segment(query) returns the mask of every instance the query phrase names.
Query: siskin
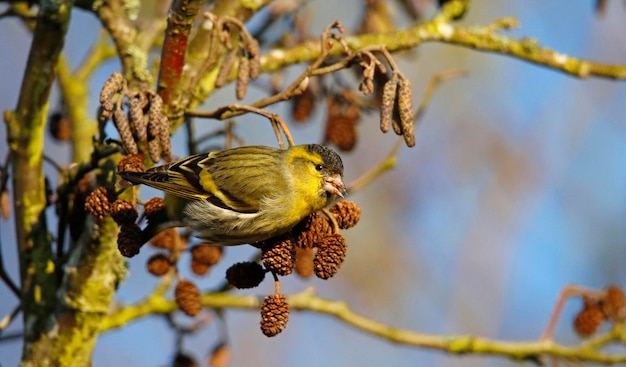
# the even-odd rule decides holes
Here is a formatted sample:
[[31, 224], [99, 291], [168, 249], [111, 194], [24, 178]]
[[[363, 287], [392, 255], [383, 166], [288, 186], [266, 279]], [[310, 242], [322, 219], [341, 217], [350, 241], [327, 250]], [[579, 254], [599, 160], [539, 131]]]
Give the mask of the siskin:
[[342, 181], [343, 165], [340, 157], [334, 150], [317, 144], [295, 146], [283, 150], [265, 146], [248, 146], [189, 156], [178, 161], [141, 172], [119, 172], [120, 177], [131, 184], [144, 184], [188, 200], [182, 212], [181, 222], [195, 231], [194, 235], [215, 245], [228, 246], [262, 241], [288, 231], [308, 215], [327, 206], [335, 196], [344, 197], [345, 187]]

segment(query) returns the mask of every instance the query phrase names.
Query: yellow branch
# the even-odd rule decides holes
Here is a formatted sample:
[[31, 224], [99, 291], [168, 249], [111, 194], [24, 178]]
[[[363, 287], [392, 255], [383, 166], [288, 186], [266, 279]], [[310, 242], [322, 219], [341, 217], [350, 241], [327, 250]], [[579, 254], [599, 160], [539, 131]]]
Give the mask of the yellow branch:
[[[417, 347], [438, 350], [452, 354], [474, 354], [498, 356], [516, 360], [524, 360], [537, 361], [544, 357], [560, 358], [582, 362], [594, 362], [606, 364], [626, 363], [626, 354], [612, 354], [603, 352], [600, 347], [611, 342], [623, 340], [626, 334], [622, 324], [615, 325], [608, 333], [598, 337], [596, 343], [589, 342], [573, 346], [560, 345], [550, 340], [538, 341], [501, 341], [469, 335], [434, 335], [398, 328], [379, 322], [358, 314], [352, 310], [346, 302], [326, 299], [316, 296], [312, 288], [287, 297], [290, 310], [309, 311], [332, 316], [357, 329], [393, 343]], [[168, 314], [178, 309], [174, 299], [165, 299], [163, 291], [158, 291], [139, 303], [118, 308], [101, 323], [101, 332], [121, 327], [136, 319], [155, 314]], [[231, 308], [258, 310], [262, 303], [262, 297], [251, 295], [236, 295], [228, 293], [208, 293], [202, 295], [201, 301], [204, 307], [216, 309]]]
[[[396, 52], [414, 48], [426, 42], [439, 42], [510, 56], [560, 71], [576, 77], [596, 77], [614, 79], [626, 79], [626, 65], [601, 63], [577, 58], [546, 48], [541, 47], [538, 41], [528, 38], [516, 39], [496, 33], [498, 30], [518, 27], [517, 19], [511, 17], [499, 19], [491, 24], [477, 27], [463, 27], [454, 25], [449, 21], [465, 11], [468, 2], [456, 0], [447, 4], [439, 15], [427, 22], [417, 24], [404, 30], [378, 34], [367, 34], [345, 38], [346, 43], [353, 51], [374, 45], [384, 45], [389, 52]], [[262, 56], [261, 60], [263, 72], [271, 72], [292, 64], [308, 62], [317, 58], [321, 52], [317, 41], [309, 41], [296, 46], [282, 49], [276, 49]], [[343, 50], [337, 45], [330, 53], [337, 56]]]

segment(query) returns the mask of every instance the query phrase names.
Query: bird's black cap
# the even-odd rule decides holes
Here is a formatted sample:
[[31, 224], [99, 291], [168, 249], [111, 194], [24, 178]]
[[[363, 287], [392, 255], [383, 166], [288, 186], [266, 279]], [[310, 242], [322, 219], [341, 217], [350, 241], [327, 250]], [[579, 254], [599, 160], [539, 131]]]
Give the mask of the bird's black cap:
[[307, 144], [307, 149], [311, 152], [319, 154], [322, 158], [326, 166], [327, 171], [331, 174], [337, 174], [343, 175], [344, 169], [342, 161], [339, 155], [332, 149], [325, 146], [320, 145], [316, 144]]

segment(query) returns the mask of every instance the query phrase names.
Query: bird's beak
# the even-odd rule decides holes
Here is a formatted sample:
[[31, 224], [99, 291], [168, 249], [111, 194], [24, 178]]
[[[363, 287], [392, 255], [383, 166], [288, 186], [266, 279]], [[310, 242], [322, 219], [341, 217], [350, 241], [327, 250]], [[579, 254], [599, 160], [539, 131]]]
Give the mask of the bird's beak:
[[342, 198], [347, 194], [345, 188], [345, 186], [339, 174], [335, 174], [328, 177], [325, 177], [323, 181], [323, 189], [328, 192], [334, 195], [338, 196]]

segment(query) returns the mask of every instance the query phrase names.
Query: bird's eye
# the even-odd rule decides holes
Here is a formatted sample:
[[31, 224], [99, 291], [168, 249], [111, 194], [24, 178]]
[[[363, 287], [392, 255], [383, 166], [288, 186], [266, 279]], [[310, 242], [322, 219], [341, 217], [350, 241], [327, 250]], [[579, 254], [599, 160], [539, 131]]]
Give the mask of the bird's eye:
[[321, 164], [317, 164], [315, 167], [315, 169], [318, 171], [320, 171], [325, 167]]

